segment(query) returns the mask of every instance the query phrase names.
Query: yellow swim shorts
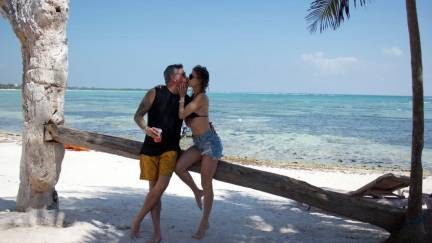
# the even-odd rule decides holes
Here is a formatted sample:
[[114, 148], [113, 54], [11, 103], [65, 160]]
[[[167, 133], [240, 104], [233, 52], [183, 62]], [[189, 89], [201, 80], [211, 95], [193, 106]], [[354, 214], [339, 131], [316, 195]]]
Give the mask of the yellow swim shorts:
[[140, 167], [141, 171], [140, 175], [140, 179], [144, 180], [155, 181], [157, 180], [159, 176], [171, 176], [175, 169], [177, 159], [178, 155], [176, 151], [167, 151], [158, 156], [149, 156], [142, 154], [140, 156]]

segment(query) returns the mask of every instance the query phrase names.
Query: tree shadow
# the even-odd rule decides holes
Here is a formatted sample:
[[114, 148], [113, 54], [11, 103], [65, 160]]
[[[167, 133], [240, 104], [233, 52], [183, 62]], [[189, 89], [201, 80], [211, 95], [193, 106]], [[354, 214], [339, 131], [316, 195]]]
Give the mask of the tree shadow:
[[[317, 210], [307, 211], [303, 210], [301, 206], [292, 200], [276, 200], [263, 199], [258, 196], [242, 192], [227, 190], [217, 190], [210, 221], [211, 227], [206, 236], [201, 242], [318, 242], [379, 242], [384, 240], [389, 236], [385, 231], [369, 224], [329, 215]], [[144, 237], [133, 241], [129, 237], [129, 229], [132, 218], [142, 205], [147, 190], [143, 189], [120, 187], [95, 187], [98, 192], [92, 191], [88, 197], [74, 197], [68, 195], [77, 195], [78, 191], [60, 191], [60, 210], [65, 213], [65, 227], [73, 227], [78, 223], [84, 222], [92, 225], [92, 229], [85, 234], [82, 242], [141, 242], [150, 238], [152, 231], [152, 224], [149, 216], [142, 222], [140, 234]], [[169, 194], [165, 194], [162, 200], [161, 226], [165, 242], [192, 242], [191, 236], [200, 219], [201, 211], [196, 207], [194, 198]]]
[[332, 215], [318, 209], [306, 210], [307, 207], [300, 204], [292, 200], [277, 200], [261, 199], [257, 197], [245, 195], [243, 192], [231, 191], [225, 195], [224, 201], [225, 205], [229, 203], [240, 206], [244, 210], [238, 210], [238, 218], [241, 222], [243, 226], [251, 230], [236, 234], [236, 242], [280, 242], [281, 239], [287, 242], [315, 242], [319, 241], [326, 242], [381, 242], [389, 236], [387, 232], [379, 228], [369, 224]]

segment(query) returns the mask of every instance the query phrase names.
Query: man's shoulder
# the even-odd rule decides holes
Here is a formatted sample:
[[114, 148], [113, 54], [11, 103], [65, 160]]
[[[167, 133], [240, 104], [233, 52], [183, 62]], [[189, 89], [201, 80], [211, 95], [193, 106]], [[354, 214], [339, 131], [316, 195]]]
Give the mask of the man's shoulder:
[[147, 94], [155, 95], [156, 93], [160, 91], [165, 87], [167, 86], [164, 85], [157, 85], [152, 88], [148, 90], [147, 89]]
[[166, 86], [166, 85], [159, 84], [161, 85], [157, 85], [152, 89], [157, 90], [161, 90], [167, 87]]

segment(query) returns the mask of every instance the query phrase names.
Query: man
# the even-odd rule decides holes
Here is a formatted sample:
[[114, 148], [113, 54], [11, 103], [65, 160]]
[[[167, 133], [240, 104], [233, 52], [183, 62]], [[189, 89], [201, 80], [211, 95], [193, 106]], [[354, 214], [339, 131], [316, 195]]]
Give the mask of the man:
[[[131, 229], [131, 237], [138, 237], [141, 222], [150, 211], [151, 213], [154, 230], [152, 242], [161, 242], [160, 220], [161, 204], [161, 197], [168, 185], [172, 174], [175, 169], [176, 162], [180, 149], [179, 145], [182, 122], [178, 115], [179, 100], [178, 91], [178, 87], [181, 83], [186, 82], [186, 77], [182, 64], [175, 64], [167, 67], [164, 72], [164, 76], [166, 85], [158, 86], [148, 91], [139, 106], [135, 114], [134, 119], [138, 126], [143, 130], [146, 135], [144, 143], [141, 150], [140, 159], [140, 166], [141, 170], [140, 179], [149, 181], [149, 192], [146, 197], [142, 208], [134, 218]], [[147, 123], [143, 120], [147, 113]]]

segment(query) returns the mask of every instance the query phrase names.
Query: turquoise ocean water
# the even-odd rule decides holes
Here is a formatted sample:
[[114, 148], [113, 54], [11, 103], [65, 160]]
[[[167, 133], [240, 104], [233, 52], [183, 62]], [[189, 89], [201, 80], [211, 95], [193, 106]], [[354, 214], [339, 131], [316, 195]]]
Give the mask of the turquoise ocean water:
[[[250, 159], [269, 160], [282, 163], [287, 162], [353, 164], [358, 165], [409, 168], [411, 135], [411, 98], [402, 96], [323, 95], [300, 94], [230, 93], [210, 93], [210, 116], [224, 144], [224, 155], [246, 157]], [[76, 90], [68, 90], [66, 94], [65, 109], [66, 125], [69, 127], [140, 140], [145, 138], [133, 121], [133, 114], [146, 91]], [[19, 90], [0, 90], [0, 131], [20, 132], [22, 127], [21, 94]], [[423, 165], [427, 169], [432, 171], [432, 97], [425, 97], [425, 143], [423, 155]]]

